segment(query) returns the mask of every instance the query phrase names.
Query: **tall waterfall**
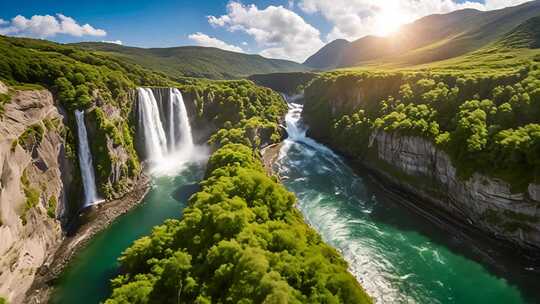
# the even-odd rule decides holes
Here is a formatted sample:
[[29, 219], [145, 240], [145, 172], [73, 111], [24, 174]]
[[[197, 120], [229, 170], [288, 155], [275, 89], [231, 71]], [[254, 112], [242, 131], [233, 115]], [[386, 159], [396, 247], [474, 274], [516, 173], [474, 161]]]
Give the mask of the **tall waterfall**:
[[177, 89], [172, 88], [168, 89], [158, 89], [154, 92], [151, 88], [138, 88], [138, 105], [139, 131], [142, 135], [147, 159], [154, 165], [161, 163], [172, 155], [183, 155], [184, 158], [190, 154], [194, 147], [192, 132], [186, 107], [181, 92]]
[[78, 134], [78, 143], [79, 151], [78, 155], [84, 192], [84, 203], [83, 207], [87, 207], [100, 201], [97, 193], [95, 181], [94, 170], [92, 162], [92, 155], [89, 146], [87, 132], [84, 119], [84, 111], [75, 110], [75, 112]]
[[182, 94], [178, 89], [172, 88], [171, 87], [169, 96], [170, 112], [169, 124], [170, 136], [172, 142], [170, 145], [174, 151], [181, 149], [189, 149], [193, 147], [193, 142], [191, 128]]
[[145, 147], [148, 158], [152, 161], [157, 161], [163, 158], [167, 150], [167, 141], [161, 120], [158, 107], [157, 102], [151, 89], [145, 88], [138, 88], [138, 102], [139, 129], [143, 131]]

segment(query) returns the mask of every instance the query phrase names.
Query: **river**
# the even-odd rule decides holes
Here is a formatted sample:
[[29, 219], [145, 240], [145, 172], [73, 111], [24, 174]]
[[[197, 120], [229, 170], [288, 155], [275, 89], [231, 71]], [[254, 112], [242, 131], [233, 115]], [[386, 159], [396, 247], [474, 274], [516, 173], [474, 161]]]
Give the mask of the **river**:
[[155, 174], [152, 178], [152, 188], [140, 205], [119, 218], [110, 226], [95, 236], [83, 250], [77, 254], [61, 277], [52, 296], [51, 303], [58, 304], [97, 304], [106, 299], [110, 294], [110, 280], [118, 274], [118, 266], [117, 259], [125, 249], [129, 247], [136, 239], [149, 234], [154, 226], [162, 224], [166, 219], [180, 218], [190, 196], [198, 190], [198, 182], [202, 179], [204, 172], [204, 164], [197, 162], [186, 165], [174, 174]]
[[483, 262], [476, 243], [448, 232], [434, 225], [426, 219], [404, 207], [398, 199], [391, 196], [361, 172], [354, 172], [343, 159], [324, 146], [305, 136], [305, 130], [301, 122], [302, 105], [291, 103], [286, 120], [289, 137], [283, 144], [274, 168], [287, 188], [296, 194], [299, 208], [307, 221], [320, 233], [325, 241], [341, 251], [350, 265], [350, 271], [360, 282], [377, 303], [501, 303], [537, 303], [540, 299], [537, 288], [540, 277], [531, 271], [513, 263], [512, 257], [503, 256], [492, 262], [497, 263], [505, 269], [503, 276], [494, 274], [489, 264]]
[[[343, 159], [324, 146], [305, 136], [305, 130], [300, 121], [302, 105], [291, 103], [289, 112], [286, 118], [289, 139], [285, 140], [274, 168], [287, 188], [296, 194], [299, 208], [308, 223], [318, 231], [326, 242], [340, 250], [350, 265], [350, 271], [378, 303], [506, 303], [536, 303], [540, 301], [537, 285], [540, 280], [539, 276], [515, 263], [512, 258], [504, 255], [489, 263], [483, 260], [476, 243], [440, 228], [421, 216], [404, 207], [400, 200], [388, 194], [361, 172], [354, 172]], [[197, 190], [197, 183], [202, 177], [204, 169], [203, 159], [177, 168], [171, 168], [172, 161], [166, 161], [160, 171], [154, 173], [152, 189], [140, 205], [115, 221], [112, 225], [98, 235], [76, 256], [58, 282], [51, 302], [58, 304], [68, 303], [95, 304], [106, 299], [110, 292], [109, 280], [118, 273], [117, 258], [133, 241], [149, 233], [154, 225], [159, 225], [167, 218], [179, 218], [189, 196]], [[499, 264], [499, 271], [494, 271], [493, 264]]]

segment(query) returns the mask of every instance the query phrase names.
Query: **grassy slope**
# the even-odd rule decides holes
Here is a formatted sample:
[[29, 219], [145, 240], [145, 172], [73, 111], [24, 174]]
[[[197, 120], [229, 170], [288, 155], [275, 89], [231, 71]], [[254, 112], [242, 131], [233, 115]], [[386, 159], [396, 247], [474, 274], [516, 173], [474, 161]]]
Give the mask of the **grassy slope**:
[[341, 59], [341, 53], [351, 44], [347, 40], [339, 39], [331, 42], [326, 45], [322, 48], [316, 53], [309, 57], [304, 63], [304, 65], [317, 69], [324, 69], [329, 67], [333, 68], [337, 67]]
[[493, 75], [502, 75], [516, 73], [531, 62], [536, 62], [540, 61], [540, 16], [527, 20], [502, 36], [498, 40], [487, 45], [479, 49], [463, 55], [443, 60], [423, 64], [403, 66], [395, 62], [373, 61], [362, 66], [340, 69], [340, 71], [366, 71], [370, 72], [389, 71], [398, 71], [407, 72], [424, 71], [428, 70], [448, 74], [462, 74], [464, 73], [474, 75], [486, 74]]
[[[344, 69], [326, 73], [321, 76], [320, 84], [328, 83], [326, 92], [329, 96], [321, 98], [323, 107], [327, 100], [340, 100], [344, 103], [341, 115], [348, 114], [359, 108], [371, 114], [370, 120], [383, 117], [382, 100], [387, 100], [386, 104], [400, 103], [404, 105], [413, 102], [433, 108], [443, 119], [439, 120], [439, 131], [452, 132], [458, 138], [456, 123], [463, 118], [467, 108], [464, 104], [476, 99], [492, 103], [497, 107], [486, 113], [487, 120], [482, 118], [474, 122], [467, 122], [470, 126], [477, 127], [483, 123], [490, 128], [486, 130], [487, 145], [481, 149], [482, 156], [466, 151], [455, 153], [464, 144], [452, 142], [448, 147], [459, 167], [472, 173], [472, 169], [479, 170], [488, 175], [495, 176], [511, 183], [514, 191], [523, 191], [533, 179], [538, 184], [538, 174], [527, 161], [533, 162], [535, 156], [523, 157], [528, 153], [534, 156], [537, 142], [533, 135], [526, 134], [538, 124], [538, 92], [537, 71], [540, 60], [540, 17], [534, 17], [521, 24], [496, 41], [476, 51], [457, 57], [432, 63], [401, 68], [390, 65], [375, 65]], [[312, 112], [312, 118], [308, 123], [313, 128], [319, 121], [323, 122], [318, 130], [322, 137], [329, 138], [336, 137], [325, 133], [335, 116], [328, 118], [328, 109]], [[408, 98], [406, 90], [401, 92], [402, 85], [406, 84], [420, 92], [418, 79], [430, 79], [435, 84], [444, 86]], [[395, 125], [399, 125], [401, 115], [406, 111], [401, 108], [395, 111], [398, 115], [384, 117], [390, 121], [397, 119]], [[406, 116], [412, 114], [410, 120], [414, 122], [424, 119], [414, 116], [422, 111], [411, 110]], [[499, 161], [508, 155], [512, 155], [511, 159], [517, 162], [508, 168], [500, 164], [511, 163], [507, 160]], [[311, 87], [311, 97], [324, 96], [325, 92], [315, 91]], [[499, 166], [489, 167], [479, 161], [488, 159]], [[363, 92], [360, 104], [348, 96], [356, 96]], [[403, 129], [407, 131], [414, 129], [414, 125], [408, 126], [404, 125]], [[508, 142], [523, 142], [509, 148]], [[363, 123], [361, 114], [357, 118], [359, 126]], [[351, 130], [359, 131], [366, 127], [354, 127]], [[451, 92], [458, 88], [456, 95]], [[342, 132], [343, 126], [336, 127]]]
[[104, 43], [88, 43], [75, 44], [80, 47], [105, 53], [165, 74], [173, 78], [186, 77], [201, 77], [213, 79], [228, 79], [239, 78], [255, 74], [282, 72], [305, 71], [309, 69], [300, 64], [290, 61], [265, 58], [261, 56], [237, 53], [214, 48], [187, 46], [188, 47], [156, 48], [147, 49]]
[[[483, 12], [470, 9], [452, 12], [448, 14], [427, 16], [403, 27], [401, 31], [389, 37], [380, 37], [368, 36], [355, 41], [345, 48], [341, 55], [340, 67], [367, 66], [379, 66], [399, 68], [404, 68], [458, 57], [483, 48], [499, 40], [518, 25], [533, 17], [540, 15], [540, 1], [536, 0], [520, 5], [499, 10]], [[333, 62], [329, 61], [327, 67], [332, 67]]]

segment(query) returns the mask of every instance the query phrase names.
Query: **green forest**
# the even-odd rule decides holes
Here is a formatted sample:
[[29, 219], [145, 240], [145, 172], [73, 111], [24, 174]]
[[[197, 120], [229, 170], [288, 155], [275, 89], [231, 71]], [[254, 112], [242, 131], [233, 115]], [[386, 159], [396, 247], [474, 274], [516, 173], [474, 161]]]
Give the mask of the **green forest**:
[[138, 240], [119, 258], [123, 274], [112, 281], [114, 291], [106, 304], [121, 303], [371, 303], [371, 301], [351, 274], [347, 272], [347, 264], [334, 249], [324, 243], [316, 232], [305, 224], [299, 211], [294, 208], [295, 197], [274, 179], [266, 176], [258, 156], [250, 147], [240, 144], [227, 144], [213, 153], [209, 161], [205, 180], [201, 183], [202, 190], [190, 198], [189, 205], [185, 210], [181, 220], [169, 220], [164, 225], [154, 228], [152, 234]]
[[[493, 9], [493, 3], [451, 1], [468, 9], [423, 16], [398, 7], [371, 5], [379, 27], [390, 31], [385, 35], [347, 35], [325, 10], [290, 1], [289, 6], [272, 3], [243, 4], [235, 0], [214, 8], [200, 22], [188, 21], [185, 27], [209, 23], [213, 37], [194, 29], [195, 36], [206, 37], [206, 46], [156, 47], [191, 41], [189, 33], [175, 43], [166, 40], [178, 34], [113, 36], [114, 31], [91, 20], [82, 26], [66, 14], [0, 19], [0, 130], [6, 139], [0, 153], [0, 234], [9, 236], [9, 246], [0, 246], [0, 277], [0, 303], [71, 303], [76, 298], [87, 304], [169, 303], [230, 304], [325, 303], [535, 303], [540, 297], [537, 289], [540, 236], [540, 0]], [[26, 29], [16, 29], [17, 20], [36, 21], [42, 17], [59, 23], [56, 35], [24, 35]], [[292, 26], [285, 31], [261, 29], [239, 17], [256, 13], [264, 26]], [[71, 21], [83, 31], [98, 33], [85, 42], [65, 28]], [[305, 60], [312, 47], [320, 49], [302, 64], [285, 59], [270, 59], [261, 55]], [[156, 16], [134, 7], [128, 21], [137, 14], [154, 21]], [[96, 297], [84, 300], [80, 286], [85, 286]], [[350, 4], [350, 13], [362, 21], [363, 14]], [[28, 38], [22, 36], [47, 38], [67, 43]], [[183, 18], [195, 12], [182, 9]], [[395, 14], [410, 14], [399, 21]], [[331, 37], [340, 38], [322, 46]], [[319, 29], [320, 22], [332, 27]]]
[[[68, 128], [63, 131], [67, 145], [66, 150], [74, 165], [78, 167], [76, 159], [76, 130], [73, 110], [89, 109], [87, 120], [92, 128], [95, 139], [92, 143], [95, 171], [100, 194], [108, 199], [119, 196], [129, 190], [130, 180], [140, 174], [141, 170], [140, 162], [135, 148], [135, 132], [133, 110], [134, 89], [139, 86], [154, 87], [177, 87], [193, 102], [196, 112], [195, 123], [212, 126], [211, 134], [220, 129], [212, 138], [212, 142], [223, 144], [231, 137], [242, 139], [244, 143], [254, 147], [264, 143], [276, 142], [282, 137], [277, 123], [285, 113], [287, 108], [280, 95], [269, 89], [256, 86], [250, 81], [245, 80], [227, 81], [215, 81], [192, 78], [182, 78], [175, 81], [162, 74], [145, 69], [139, 66], [108, 55], [84, 50], [72, 45], [64, 45], [41, 40], [21, 38], [0, 37], [0, 79], [8, 84], [12, 90], [19, 90], [47, 88], [53, 93], [62, 108], [66, 110], [66, 115]], [[107, 150], [107, 141], [111, 141], [114, 147], [122, 147], [130, 157], [126, 163], [117, 164], [118, 159]], [[80, 186], [74, 187], [69, 200], [73, 212], [78, 210], [78, 198], [83, 194]], [[112, 180], [114, 166], [121, 166], [122, 177], [118, 180]], [[119, 115], [110, 116], [111, 108], [119, 110]], [[80, 184], [77, 179], [73, 184]], [[81, 178], [76, 173], [76, 179]], [[9, 100], [7, 94], [4, 99]]]
[[325, 74], [312, 82], [306, 89], [306, 103], [305, 111], [308, 122], [313, 128], [312, 133], [334, 144], [347, 155], [360, 156], [366, 153], [369, 137], [375, 132], [382, 131], [426, 138], [451, 155], [461, 177], [466, 178], [476, 171], [506, 180], [512, 184], [515, 191], [523, 191], [529, 183], [538, 181], [540, 170], [540, 64], [531, 62], [512, 74], [451, 74], [438, 71], [425, 72], [333, 72]]
[[[107, 113], [111, 107], [119, 110], [122, 117], [133, 117], [132, 92], [137, 86], [178, 87], [191, 102], [195, 111], [194, 124], [212, 126], [208, 141], [215, 151], [209, 161], [205, 180], [201, 184], [202, 190], [193, 196], [181, 219], [171, 220], [154, 228], [152, 234], [135, 242], [120, 258], [122, 274], [112, 281], [113, 292], [107, 303], [179, 303], [202, 303], [219, 302], [242, 303], [371, 303], [370, 299], [347, 269], [347, 264], [336, 250], [325, 244], [314, 230], [305, 224], [299, 211], [294, 208], [295, 198], [274, 178], [266, 175], [258, 155], [261, 146], [281, 141], [283, 133], [278, 124], [287, 111], [286, 103], [278, 93], [255, 85], [247, 80], [221, 81], [187, 78], [172, 80], [165, 76], [102, 54], [93, 53], [76, 47], [29, 39], [0, 37], [1, 78], [13, 90], [48, 88], [53, 93], [61, 107], [67, 110], [68, 128], [64, 134], [72, 159], [76, 157], [76, 133], [73, 110], [89, 109], [88, 120], [95, 134], [92, 146], [96, 176], [100, 193], [109, 198], [126, 186], [125, 182], [111, 183], [110, 178], [115, 160], [106, 149], [108, 141], [129, 151], [131, 156], [123, 171], [126, 177], [140, 175], [141, 165], [136, 152], [133, 121], [112, 117]], [[72, 195], [72, 201], [78, 201], [80, 190]]]

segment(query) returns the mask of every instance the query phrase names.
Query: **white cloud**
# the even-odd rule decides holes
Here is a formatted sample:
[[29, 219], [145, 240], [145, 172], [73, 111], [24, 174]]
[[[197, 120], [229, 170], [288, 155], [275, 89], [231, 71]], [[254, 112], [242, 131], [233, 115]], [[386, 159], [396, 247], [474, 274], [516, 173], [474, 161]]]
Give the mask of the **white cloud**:
[[97, 29], [88, 24], [80, 25], [72, 18], [58, 13], [56, 16], [46, 15], [34, 15], [29, 19], [21, 15], [18, 15], [9, 22], [3, 20], [0, 23], [0, 34], [7, 35], [34, 37], [42, 38], [54, 36], [58, 34], [63, 34], [80, 37], [83, 36], [106, 36], [107, 32], [101, 29]]
[[471, 8], [482, 10], [492, 10], [523, 3], [529, 0], [487, 0], [483, 3], [468, 1], [460, 3], [454, 0], [337, 0], [300, 0], [299, 7], [305, 12], [311, 14], [319, 13], [334, 26], [327, 36], [328, 41], [339, 38], [354, 40], [369, 34], [382, 35], [387, 34], [397, 29], [400, 25], [412, 22], [417, 19], [431, 14], [442, 13], [447, 13], [458, 9]]
[[123, 45], [123, 42], [120, 40], [103, 40], [100, 42], [107, 43], [115, 44], [119, 45]]
[[0, 18], [0, 25], [4, 25], [10, 23]]
[[298, 61], [302, 61], [324, 45], [320, 38], [320, 32], [315, 28], [304, 21], [302, 17], [282, 6], [269, 6], [262, 10], [254, 5], [242, 5], [241, 3], [232, 1], [227, 6], [227, 14], [219, 17], [209, 16], [208, 20], [210, 24], [216, 27], [223, 27], [233, 32], [238, 31], [243, 32], [253, 37], [259, 47], [264, 49], [260, 52], [261, 55], [274, 58], [284, 58]]
[[200, 46], [211, 47], [219, 48], [225, 50], [237, 52], [243, 52], [242, 48], [239, 47], [234, 45], [228, 44], [225, 42], [221, 40], [207, 35], [199, 32], [197, 32], [197, 33], [189, 35], [188, 38], [193, 41], [198, 45]]
[[484, 10], [491, 10], [498, 9], [506, 7], [518, 5], [532, 0], [485, 0]]

